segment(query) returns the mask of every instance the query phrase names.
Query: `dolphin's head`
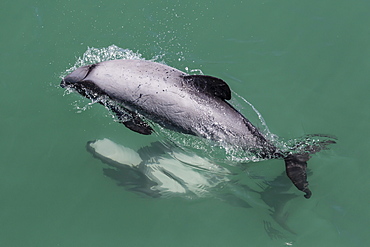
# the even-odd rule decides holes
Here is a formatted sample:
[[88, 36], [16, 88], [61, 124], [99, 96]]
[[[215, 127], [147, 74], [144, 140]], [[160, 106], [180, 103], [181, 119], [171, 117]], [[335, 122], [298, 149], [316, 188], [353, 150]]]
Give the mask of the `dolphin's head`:
[[94, 64], [93, 65], [89, 65], [80, 67], [75, 70], [62, 79], [60, 86], [63, 88], [72, 89], [76, 91], [83, 96], [90, 99], [95, 99], [100, 96], [105, 95], [106, 95], [105, 92], [92, 81], [87, 79], [88, 74], [98, 65]]
[[92, 65], [86, 65], [88, 66], [83, 66], [78, 68], [71, 73], [64, 77], [60, 85], [63, 88], [73, 88], [75, 87], [83, 81], [91, 70], [92, 70], [94, 66]]

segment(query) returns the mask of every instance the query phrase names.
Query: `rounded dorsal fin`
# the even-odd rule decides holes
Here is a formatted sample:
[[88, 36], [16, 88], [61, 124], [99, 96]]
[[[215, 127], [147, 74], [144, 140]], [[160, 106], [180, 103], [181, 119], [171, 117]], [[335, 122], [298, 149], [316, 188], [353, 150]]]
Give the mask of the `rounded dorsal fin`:
[[188, 76], [183, 76], [184, 81], [192, 86], [197, 90], [200, 92], [218, 97], [224, 100], [230, 100], [231, 98], [231, 91], [229, 87], [226, 82], [221, 79], [215, 77], [204, 75], [186, 75]]

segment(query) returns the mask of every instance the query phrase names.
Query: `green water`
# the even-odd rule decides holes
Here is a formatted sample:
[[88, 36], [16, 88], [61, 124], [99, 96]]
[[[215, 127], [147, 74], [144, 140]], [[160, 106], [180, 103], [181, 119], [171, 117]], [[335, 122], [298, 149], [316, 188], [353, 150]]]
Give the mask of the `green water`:
[[[368, 198], [370, 190], [369, 146], [370, 38], [370, 1], [299, 1], [145, 1], [4, 1], [0, 3], [1, 28], [0, 135], [0, 246], [260, 246], [366, 246], [370, 244]], [[99, 138], [111, 138], [132, 149], [147, 145], [157, 137], [141, 136], [114, 122], [102, 107], [95, 106], [79, 114], [74, 103], [82, 99], [77, 95], [64, 95], [64, 90], [58, 87], [61, 75], [90, 47], [107, 47], [113, 44], [140, 53], [146, 60], [156, 57], [181, 70], [201, 69], [203, 73], [223, 78], [233, 90], [250, 101], [262, 114], [272, 132], [288, 139], [311, 133], [327, 133], [337, 136], [339, 141], [330, 150], [314, 155], [309, 163], [312, 173], [308, 176], [313, 195], [308, 201], [293, 187], [290, 192], [299, 195], [283, 205], [285, 222], [295, 233], [279, 238], [270, 238], [264, 227], [264, 220], [269, 219], [268, 207], [262, 203], [255, 203], [253, 208], [244, 208], [213, 198], [187, 200], [177, 197], [162, 199], [145, 198], [122, 188], [102, 173], [103, 164], [86, 151], [85, 142]], [[277, 175], [284, 171], [283, 161], [266, 161], [250, 165], [263, 174], [272, 172]], [[274, 200], [279, 201], [281, 195], [275, 195]]]

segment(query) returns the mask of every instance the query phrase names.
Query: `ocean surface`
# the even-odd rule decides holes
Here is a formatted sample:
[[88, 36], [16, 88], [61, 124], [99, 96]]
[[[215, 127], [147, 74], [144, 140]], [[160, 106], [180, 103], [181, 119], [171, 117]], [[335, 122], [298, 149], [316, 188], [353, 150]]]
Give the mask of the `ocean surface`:
[[[360, 0], [296, 1], [146, 1], [44, 1], [4, 1], [0, 3], [1, 34], [0, 103], [0, 246], [14, 247], [127, 246], [178, 247], [215, 246], [370, 246], [369, 224], [370, 164], [370, 96], [370, 1]], [[144, 136], [131, 131], [118, 123], [105, 108], [59, 86], [63, 76], [80, 65], [116, 58], [133, 58], [157, 61], [191, 74], [203, 74], [223, 78], [234, 92], [231, 103], [265, 133], [273, 133], [272, 137], [281, 140], [296, 140], [308, 134], [327, 134], [337, 137], [337, 143], [312, 156], [308, 164], [308, 179], [313, 196], [306, 200], [285, 175], [283, 160], [255, 161], [252, 156], [247, 160], [236, 150], [227, 150], [190, 136], [173, 133], [156, 126], [156, 135]], [[89, 147], [97, 140], [109, 140], [112, 146], [127, 153], [121, 157], [136, 157], [140, 153], [145, 169], [141, 173], [126, 164], [115, 166]], [[151, 178], [164, 169], [173, 175], [166, 177], [168, 183], [152, 184]], [[183, 153], [171, 146], [162, 146], [169, 139], [182, 149]], [[184, 175], [190, 182], [178, 179]], [[177, 187], [178, 183], [189, 187]]]

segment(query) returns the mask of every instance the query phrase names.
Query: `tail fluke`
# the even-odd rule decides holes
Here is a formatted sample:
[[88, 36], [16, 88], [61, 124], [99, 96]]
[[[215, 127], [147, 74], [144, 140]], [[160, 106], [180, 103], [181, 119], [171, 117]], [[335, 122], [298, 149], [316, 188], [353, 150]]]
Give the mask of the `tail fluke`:
[[307, 175], [306, 170], [307, 166], [307, 162], [310, 158], [308, 154], [304, 152], [304, 154], [294, 154], [289, 155], [284, 159], [285, 161], [286, 171], [287, 175], [293, 183], [297, 188], [305, 193], [307, 193], [303, 196], [307, 199], [311, 197], [312, 193], [308, 187]]
[[310, 154], [313, 154], [327, 148], [328, 145], [336, 143], [336, 138], [331, 136], [325, 135], [309, 135], [299, 142], [292, 148], [295, 152], [290, 153], [284, 158], [285, 162], [286, 170], [286, 174], [297, 188], [306, 194], [303, 196], [307, 199], [311, 197], [312, 193], [308, 187], [307, 175], [306, 171], [307, 167], [307, 162], [310, 158]]

